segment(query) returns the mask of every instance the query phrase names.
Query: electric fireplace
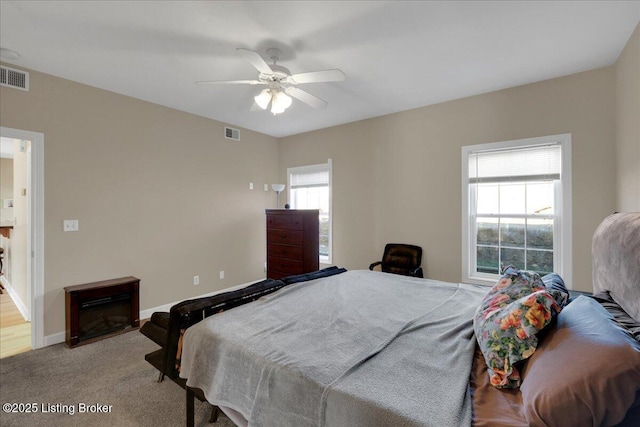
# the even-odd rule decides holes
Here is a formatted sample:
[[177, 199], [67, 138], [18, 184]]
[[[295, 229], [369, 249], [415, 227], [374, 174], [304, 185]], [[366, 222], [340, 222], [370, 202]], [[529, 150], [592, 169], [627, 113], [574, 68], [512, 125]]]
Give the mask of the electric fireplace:
[[122, 333], [137, 329], [139, 325], [139, 279], [131, 276], [117, 279], [65, 287], [66, 317], [66, 343], [70, 348]]

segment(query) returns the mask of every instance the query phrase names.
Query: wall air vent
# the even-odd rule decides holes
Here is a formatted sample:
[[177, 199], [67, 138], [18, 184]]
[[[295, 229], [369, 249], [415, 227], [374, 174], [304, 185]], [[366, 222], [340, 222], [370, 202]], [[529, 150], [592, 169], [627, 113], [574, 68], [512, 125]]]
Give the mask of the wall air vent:
[[241, 130], [228, 127], [225, 127], [225, 138], [234, 140], [239, 141], [240, 139], [240, 131]]
[[29, 73], [22, 71], [3, 66], [0, 66], [0, 86], [4, 86], [18, 89], [26, 91], [29, 91]]

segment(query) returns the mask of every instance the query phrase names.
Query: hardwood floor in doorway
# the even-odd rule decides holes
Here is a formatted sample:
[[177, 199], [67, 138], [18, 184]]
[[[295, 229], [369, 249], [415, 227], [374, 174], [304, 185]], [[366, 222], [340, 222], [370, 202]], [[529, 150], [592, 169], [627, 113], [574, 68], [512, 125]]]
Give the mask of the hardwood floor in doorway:
[[0, 359], [31, 350], [31, 324], [26, 322], [8, 293], [4, 292], [0, 295]]

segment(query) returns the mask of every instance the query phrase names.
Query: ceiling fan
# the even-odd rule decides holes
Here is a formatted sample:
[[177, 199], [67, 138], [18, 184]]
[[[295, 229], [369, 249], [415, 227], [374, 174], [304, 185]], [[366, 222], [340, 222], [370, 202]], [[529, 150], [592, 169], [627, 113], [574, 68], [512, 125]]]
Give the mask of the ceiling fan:
[[340, 81], [346, 80], [344, 73], [338, 69], [315, 71], [296, 74], [291, 74], [289, 69], [277, 64], [282, 51], [276, 48], [269, 48], [266, 52], [274, 63], [270, 65], [256, 52], [238, 47], [237, 52], [247, 59], [259, 72], [257, 80], [196, 81], [197, 85], [222, 84], [237, 84], [264, 85], [268, 87], [254, 97], [255, 103], [253, 110], [256, 106], [265, 111], [271, 103], [271, 112], [275, 115], [283, 112], [291, 105], [293, 97], [314, 108], [321, 109], [327, 107], [327, 102], [297, 87], [298, 84]]

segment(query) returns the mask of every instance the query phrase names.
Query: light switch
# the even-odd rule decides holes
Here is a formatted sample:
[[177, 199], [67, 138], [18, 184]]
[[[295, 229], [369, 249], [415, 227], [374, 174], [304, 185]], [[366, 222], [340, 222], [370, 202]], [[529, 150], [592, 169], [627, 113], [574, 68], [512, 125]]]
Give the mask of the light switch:
[[249, 185], [249, 189], [252, 190], [254, 189], [254, 185], [253, 182], [250, 182]]
[[268, 184], [264, 184], [264, 191], [269, 191], [268, 188]]
[[79, 231], [79, 221], [77, 220], [64, 220], [63, 223], [63, 231], [67, 232], [72, 231]]

